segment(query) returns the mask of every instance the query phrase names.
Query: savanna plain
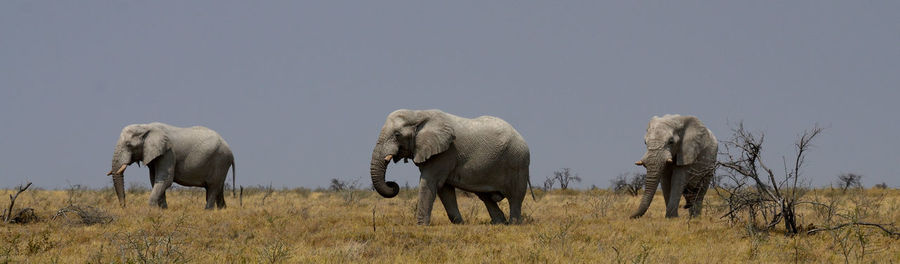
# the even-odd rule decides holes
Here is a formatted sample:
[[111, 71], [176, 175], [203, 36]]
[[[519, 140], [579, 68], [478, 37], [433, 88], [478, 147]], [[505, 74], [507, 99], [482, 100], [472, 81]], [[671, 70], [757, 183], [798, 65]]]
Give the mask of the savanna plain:
[[[535, 191], [536, 200], [528, 197], [523, 207], [524, 225], [489, 225], [490, 218], [482, 202], [474, 195], [458, 192], [460, 209], [467, 223], [455, 226], [449, 222], [440, 203], [436, 201], [430, 226], [415, 226], [416, 189], [404, 188], [396, 198], [386, 199], [370, 190], [342, 190], [276, 189], [264, 187], [244, 188], [243, 195], [226, 197], [228, 208], [221, 210], [203, 210], [205, 192], [199, 188], [176, 188], [167, 192], [168, 210], [147, 206], [148, 193], [146, 188], [129, 188], [126, 208], [119, 208], [113, 189], [87, 189], [74, 186], [64, 190], [28, 189], [18, 196], [14, 211], [31, 207], [38, 220], [27, 223], [3, 223], [0, 232], [0, 263], [262, 263], [659, 263], [900, 263], [900, 240], [875, 227], [853, 225], [807, 235], [806, 230], [830, 227], [826, 214], [812, 206], [798, 206], [798, 219], [805, 232], [789, 236], [782, 229], [760, 230], [747, 222], [748, 217], [723, 217], [728, 209], [713, 189], [708, 192], [703, 214], [690, 220], [685, 209], [681, 209], [679, 218], [665, 219], [662, 195], [658, 192], [647, 214], [641, 219], [629, 219], [629, 215], [637, 206], [641, 197], [614, 193], [604, 189]], [[837, 214], [854, 216], [854, 221], [891, 224], [900, 219], [900, 189], [858, 189], [845, 191], [825, 188], [808, 190], [806, 197], [841, 208]], [[5, 198], [16, 190], [0, 190], [0, 195]], [[504, 199], [503, 210], [509, 213]], [[6, 209], [8, 200], [1, 203]]]

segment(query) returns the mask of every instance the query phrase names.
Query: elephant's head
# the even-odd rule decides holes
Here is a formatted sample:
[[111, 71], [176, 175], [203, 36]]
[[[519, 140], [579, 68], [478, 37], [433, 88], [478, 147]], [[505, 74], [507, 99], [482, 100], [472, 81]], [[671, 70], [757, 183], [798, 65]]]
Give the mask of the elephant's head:
[[169, 149], [168, 139], [164, 131], [160, 128], [151, 124], [133, 124], [125, 127], [122, 131], [115, 147], [112, 162], [112, 167], [109, 173], [113, 178], [115, 190], [120, 203], [124, 208], [125, 202], [124, 181], [123, 174], [127, 166], [135, 162], [148, 164], [164, 153]]
[[660, 177], [665, 177], [670, 173], [674, 166], [683, 166], [692, 164], [697, 158], [709, 138], [708, 129], [694, 116], [666, 115], [662, 117], [654, 116], [649, 123], [644, 139], [647, 150], [643, 157], [634, 164], [644, 166], [647, 171], [643, 195], [640, 205], [631, 217], [636, 218], [642, 216], [648, 208], [656, 192]]
[[453, 141], [453, 129], [446, 114], [438, 110], [424, 110], [418, 111], [402, 109], [389, 114], [382, 128], [373, 151], [370, 170], [373, 186], [378, 193], [384, 197], [389, 198], [396, 196], [399, 191], [399, 185], [394, 182], [385, 182], [385, 174], [387, 165], [392, 159], [395, 163], [401, 159], [405, 161], [412, 159], [417, 164], [424, 162], [429, 158], [448, 149]]

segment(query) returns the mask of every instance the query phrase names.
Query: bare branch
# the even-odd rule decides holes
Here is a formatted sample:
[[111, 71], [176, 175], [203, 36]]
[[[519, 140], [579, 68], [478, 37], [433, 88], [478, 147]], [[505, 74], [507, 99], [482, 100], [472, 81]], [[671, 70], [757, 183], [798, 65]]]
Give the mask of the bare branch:
[[10, 194], [10, 203], [6, 214], [4, 220], [4, 222], [9, 223], [10, 219], [13, 214], [13, 209], [15, 202], [15, 201], [19, 195], [21, 193], [28, 189], [32, 184], [33, 183], [29, 182], [23, 187], [21, 185], [17, 187], [17, 191], [15, 195]]
[[862, 222], [853, 222], [849, 223], [844, 223], [833, 227], [827, 228], [820, 228], [809, 230], [806, 235], [811, 235], [823, 231], [836, 230], [844, 227], [853, 225], [860, 226], [864, 226], [877, 227], [886, 233], [888, 236], [900, 239], [900, 232], [894, 231], [885, 227], [885, 226], [881, 224]]
[[783, 157], [783, 174], [776, 174], [774, 170], [765, 163], [762, 152], [765, 134], [749, 132], [741, 122], [732, 128], [732, 137], [722, 143], [725, 151], [719, 155], [725, 159], [718, 164], [732, 175], [729, 179], [735, 182], [735, 186], [742, 186], [746, 183], [752, 183], [752, 189], [730, 188], [722, 199], [728, 203], [729, 211], [721, 217], [730, 217], [734, 221], [737, 212], [746, 210], [749, 221], [755, 225], [757, 216], [762, 216], [763, 229], [770, 229], [783, 222], [787, 233], [792, 234], [799, 232], [795, 211], [795, 206], [804, 192], [799, 186], [803, 181], [799, 180], [801, 168], [812, 140], [823, 130], [816, 125], [811, 131], [803, 131], [795, 145], [798, 153], [790, 169], [787, 159]]

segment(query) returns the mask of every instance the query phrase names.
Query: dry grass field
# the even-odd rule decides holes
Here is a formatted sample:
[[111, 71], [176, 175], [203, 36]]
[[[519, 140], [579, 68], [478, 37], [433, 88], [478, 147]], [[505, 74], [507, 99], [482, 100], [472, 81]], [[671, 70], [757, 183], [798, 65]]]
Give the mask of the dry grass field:
[[[136, 191], [129, 192], [127, 209], [118, 208], [113, 190], [89, 190], [73, 188], [69, 190], [27, 190], [17, 199], [16, 208], [32, 207], [40, 221], [24, 224], [0, 224], [0, 262], [57, 263], [364, 263], [732, 263], [742, 262], [763, 263], [900, 263], [900, 240], [887, 236], [877, 228], [851, 227], [809, 235], [785, 236], [781, 231], [753, 232], [744, 222], [732, 223], [720, 218], [724, 209], [711, 189], [702, 218], [688, 219], [684, 209], [679, 219], [666, 219], [659, 191], [647, 215], [640, 219], [626, 218], [639, 201], [638, 197], [612, 194], [605, 190], [537, 192], [538, 201], [528, 198], [524, 206], [526, 224], [509, 226], [490, 226], [488, 213], [477, 197], [460, 194], [459, 201], [466, 224], [450, 225], [440, 203], [436, 202], [431, 226], [414, 225], [415, 190], [405, 190], [395, 199], [383, 199], [373, 191], [331, 191], [245, 189], [241, 207], [237, 198], [227, 197], [228, 209], [203, 211], [204, 192], [200, 188], [169, 190], [168, 195], [169, 210], [150, 208], [146, 203], [149, 193]], [[900, 190], [869, 190], [844, 192], [820, 189], [812, 191], [806, 196], [841, 205], [841, 213], [869, 222], [890, 223], [900, 221]], [[808, 207], [800, 207], [800, 221], [804, 225], [824, 226], [821, 214]], [[86, 212], [85, 216], [100, 217], [97, 224], [86, 225], [74, 210], [57, 214], [61, 209], [70, 205], [69, 209], [95, 207], [100, 212]], [[5, 199], [13, 190], [2, 190], [0, 194]]]

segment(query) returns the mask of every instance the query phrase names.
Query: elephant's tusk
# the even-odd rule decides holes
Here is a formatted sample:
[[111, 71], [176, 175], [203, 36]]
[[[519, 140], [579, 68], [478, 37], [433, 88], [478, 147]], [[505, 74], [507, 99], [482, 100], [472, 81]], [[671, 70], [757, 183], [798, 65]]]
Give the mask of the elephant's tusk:
[[386, 161], [390, 161], [392, 159], [393, 155], [388, 155], [383, 159]]
[[670, 158], [669, 158], [665, 161], [668, 163], [673, 163], [673, 160]]
[[125, 170], [127, 166], [127, 164], [123, 164], [117, 171], [108, 173], [107, 175], [122, 175], [122, 174]]
[[642, 160], [638, 160], [638, 161], [634, 163], [635, 165], [640, 166], [644, 165], [643, 161]]

